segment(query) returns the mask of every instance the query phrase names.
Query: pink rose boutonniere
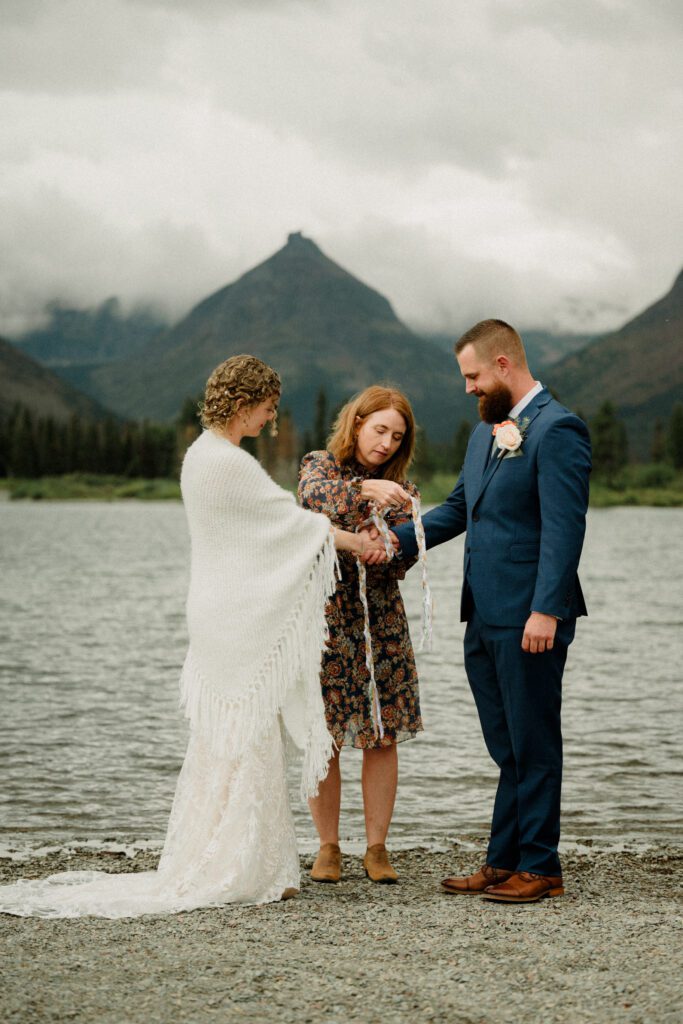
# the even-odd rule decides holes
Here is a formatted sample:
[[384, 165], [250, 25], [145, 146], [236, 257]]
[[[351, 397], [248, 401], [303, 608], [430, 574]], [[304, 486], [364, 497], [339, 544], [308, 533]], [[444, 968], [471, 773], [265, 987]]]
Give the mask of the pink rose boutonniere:
[[497, 458], [519, 456], [523, 454], [521, 447], [524, 439], [529, 420], [525, 418], [518, 423], [514, 420], [507, 420], [494, 425], [492, 433], [495, 437], [498, 450]]

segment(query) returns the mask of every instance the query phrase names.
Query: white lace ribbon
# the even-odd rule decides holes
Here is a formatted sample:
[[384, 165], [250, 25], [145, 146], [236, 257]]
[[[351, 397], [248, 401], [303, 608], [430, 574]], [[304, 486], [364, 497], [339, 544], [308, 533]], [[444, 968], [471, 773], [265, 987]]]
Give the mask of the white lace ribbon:
[[[375, 676], [367, 594], [367, 576], [365, 564], [357, 557], [360, 598], [364, 613], [364, 632], [366, 663], [369, 677], [368, 696], [371, 718], [375, 739], [385, 737]], [[411, 497], [412, 514], [418, 551], [418, 561], [421, 567], [423, 595], [422, 610], [422, 631], [418, 650], [422, 651], [426, 646], [431, 651], [432, 641], [432, 597], [427, 574], [425, 536], [421, 518], [421, 507], [419, 498]], [[376, 527], [384, 543], [387, 560], [394, 558], [394, 550], [385, 516], [387, 509], [379, 510], [373, 508], [369, 517], [361, 526], [372, 525]]]

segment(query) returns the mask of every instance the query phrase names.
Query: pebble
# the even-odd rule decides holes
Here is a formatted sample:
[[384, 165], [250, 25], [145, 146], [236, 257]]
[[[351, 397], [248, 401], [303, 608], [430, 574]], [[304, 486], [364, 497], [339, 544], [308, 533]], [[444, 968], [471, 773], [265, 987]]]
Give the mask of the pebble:
[[[228, 1022], [319, 1024], [429, 1022], [433, 1024], [585, 1024], [616, 1021], [633, 1024], [680, 1024], [683, 995], [680, 890], [674, 883], [682, 852], [672, 847], [647, 854], [589, 852], [564, 856], [566, 897], [527, 906], [507, 906], [441, 892], [440, 878], [478, 867], [484, 856], [480, 848], [433, 852], [414, 848], [391, 856], [401, 878], [397, 886], [374, 886], [364, 876], [360, 857], [344, 856], [341, 884], [318, 886], [307, 877], [313, 858], [302, 858], [302, 891], [295, 900], [259, 907], [227, 907], [171, 916], [112, 921], [100, 919], [47, 920], [0, 917], [3, 956], [0, 1019], [5, 1024], [37, 1024], [75, 1020], [83, 1024], [148, 1024]], [[88, 850], [72, 856], [55, 855], [31, 862], [0, 861], [0, 881], [76, 869], [147, 870], [156, 864], [153, 854], [143, 853], [123, 865]]]

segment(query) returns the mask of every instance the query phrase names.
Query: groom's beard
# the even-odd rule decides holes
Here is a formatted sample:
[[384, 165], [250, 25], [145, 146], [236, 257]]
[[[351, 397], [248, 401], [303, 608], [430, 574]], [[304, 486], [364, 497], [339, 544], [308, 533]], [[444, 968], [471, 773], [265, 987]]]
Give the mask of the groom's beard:
[[478, 407], [480, 416], [483, 421], [492, 424], [499, 423], [507, 418], [513, 405], [512, 396], [509, 388], [505, 384], [500, 384], [479, 398]]

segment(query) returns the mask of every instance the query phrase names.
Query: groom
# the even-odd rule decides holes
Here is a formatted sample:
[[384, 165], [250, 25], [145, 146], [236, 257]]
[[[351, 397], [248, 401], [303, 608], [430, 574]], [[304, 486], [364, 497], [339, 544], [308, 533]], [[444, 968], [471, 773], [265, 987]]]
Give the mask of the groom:
[[[481, 421], [471, 434], [460, 479], [446, 501], [423, 517], [427, 547], [437, 546], [466, 531], [461, 617], [467, 624], [464, 640], [465, 665], [488, 751], [500, 770], [486, 862], [473, 876], [448, 878], [442, 884], [446, 891], [514, 903], [527, 903], [564, 893], [558, 852], [562, 766], [562, 743], [560, 719], [562, 674], [578, 616], [587, 614], [577, 574], [584, 535], [591, 461], [589, 434], [583, 421], [559, 404], [530, 374], [521, 338], [511, 326], [501, 320], [485, 320], [472, 327], [456, 344], [456, 356], [468, 393], [478, 397]], [[396, 541], [405, 557], [417, 552], [413, 525], [407, 524], [395, 529]]]

